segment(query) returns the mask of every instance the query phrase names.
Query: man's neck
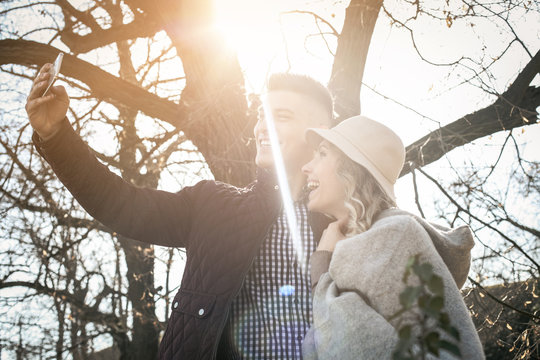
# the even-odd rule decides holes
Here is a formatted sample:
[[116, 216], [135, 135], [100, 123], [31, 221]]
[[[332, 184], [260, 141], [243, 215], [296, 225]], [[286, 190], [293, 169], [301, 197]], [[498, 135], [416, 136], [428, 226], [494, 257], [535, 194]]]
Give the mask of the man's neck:
[[[306, 178], [304, 174], [300, 171], [288, 174], [287, 179], [292, 200], [295, 202], [299, 200], [302, 197], [303, 189], [305, 185]], [[267, 172], [273, 174], [273, 176], [276, 176], [275, 180], [278, 181], [277, 175], [274, 168], [259, 168], [263, 173]]]
[[302, 172], [298, 172], [288, 177], [288, 182], [291, 194], [292, 200], [295, 202], [299, 200], [302, 194], [303, 189], [305, 185], [305, 176]]

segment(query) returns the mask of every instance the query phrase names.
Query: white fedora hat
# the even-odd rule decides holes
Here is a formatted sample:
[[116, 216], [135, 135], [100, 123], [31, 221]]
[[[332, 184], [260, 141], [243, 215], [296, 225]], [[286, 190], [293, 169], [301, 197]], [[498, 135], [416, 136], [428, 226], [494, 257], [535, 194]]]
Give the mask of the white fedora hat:
[[306, 140], [313, 145], [317, 145], [324, 139], [333, 144], [352, 160], [365, 167], [378, 182], [386, 193], [395, 200], [394, 186], [403, 166], [405, 158], [405, 148], [399, 136], [389, 128], [373, 120], [363, 116], [354, 116], [343, 121], [331, 129], [309, 128], [306, 132]]

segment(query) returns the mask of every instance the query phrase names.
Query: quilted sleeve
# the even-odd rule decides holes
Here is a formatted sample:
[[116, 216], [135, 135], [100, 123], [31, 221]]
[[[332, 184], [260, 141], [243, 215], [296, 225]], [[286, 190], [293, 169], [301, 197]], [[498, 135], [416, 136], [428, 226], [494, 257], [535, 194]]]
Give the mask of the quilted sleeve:
[[33, 141], [38, 151], [50, 165], [60, 180], [88, 213], [109, 228], [127, 237], [152, 244], [167, 246], [185, 247], [190, 229], [192, 214], [190, 203], [196, 188], [187, 188], [176, 194], [162, 191], [137, 187], [123, 180], [98, 161], [90, 149], [79, 137], [66, 119], [61, 128], [52, 138], [42, 141], [34, 132]]

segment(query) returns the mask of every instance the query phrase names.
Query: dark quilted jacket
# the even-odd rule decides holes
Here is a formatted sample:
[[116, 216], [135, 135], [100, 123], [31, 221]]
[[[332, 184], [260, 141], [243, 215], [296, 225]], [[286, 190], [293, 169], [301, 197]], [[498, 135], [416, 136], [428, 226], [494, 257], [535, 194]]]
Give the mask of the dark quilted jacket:
[[[66, 119], [57, 135], [45, 142], [41, 142], [35, 134], [34, 141], [39, 151], [47, 160], [60, 179], [84, 208], [99, 221], [122, 235], [152, 244], [186, 248], [187, 259], [181, 286], [172, 303], [171, 315], [159, 349], [159, 359], [213, 359], [220, 356], [216, 351], [227, 320], [230, 304], [240, 289], [244, 278], [266, 234], [278, 215], [281, 207], [280, 198], [274, 176], [261, 170], [256, 182], [249, 187], [240, 189], [220, 182], [204, 181], [175, 193], [134, 187], [112, 173], [99, 162], [73, 130]], [[327, 223], [322, 217], [310, 214], [310, 221], [317, 241]]]

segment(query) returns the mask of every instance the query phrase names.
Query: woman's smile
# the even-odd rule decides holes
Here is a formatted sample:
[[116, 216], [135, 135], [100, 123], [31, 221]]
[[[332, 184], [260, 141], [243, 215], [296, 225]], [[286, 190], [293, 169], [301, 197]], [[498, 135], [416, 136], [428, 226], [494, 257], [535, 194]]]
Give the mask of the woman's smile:
[[307, 187], [310, 191], [309, 196], [308, 208], [312, 211], [321, 212], [337, 219], [347, 217], [347, 210], [345, 206], [345, 188], [337, 172], [341, 154], [335, 147], [326, 141], [322, 141], [315, 153], [314, 159], [303, 167], [303, 171], [307, 176]]

